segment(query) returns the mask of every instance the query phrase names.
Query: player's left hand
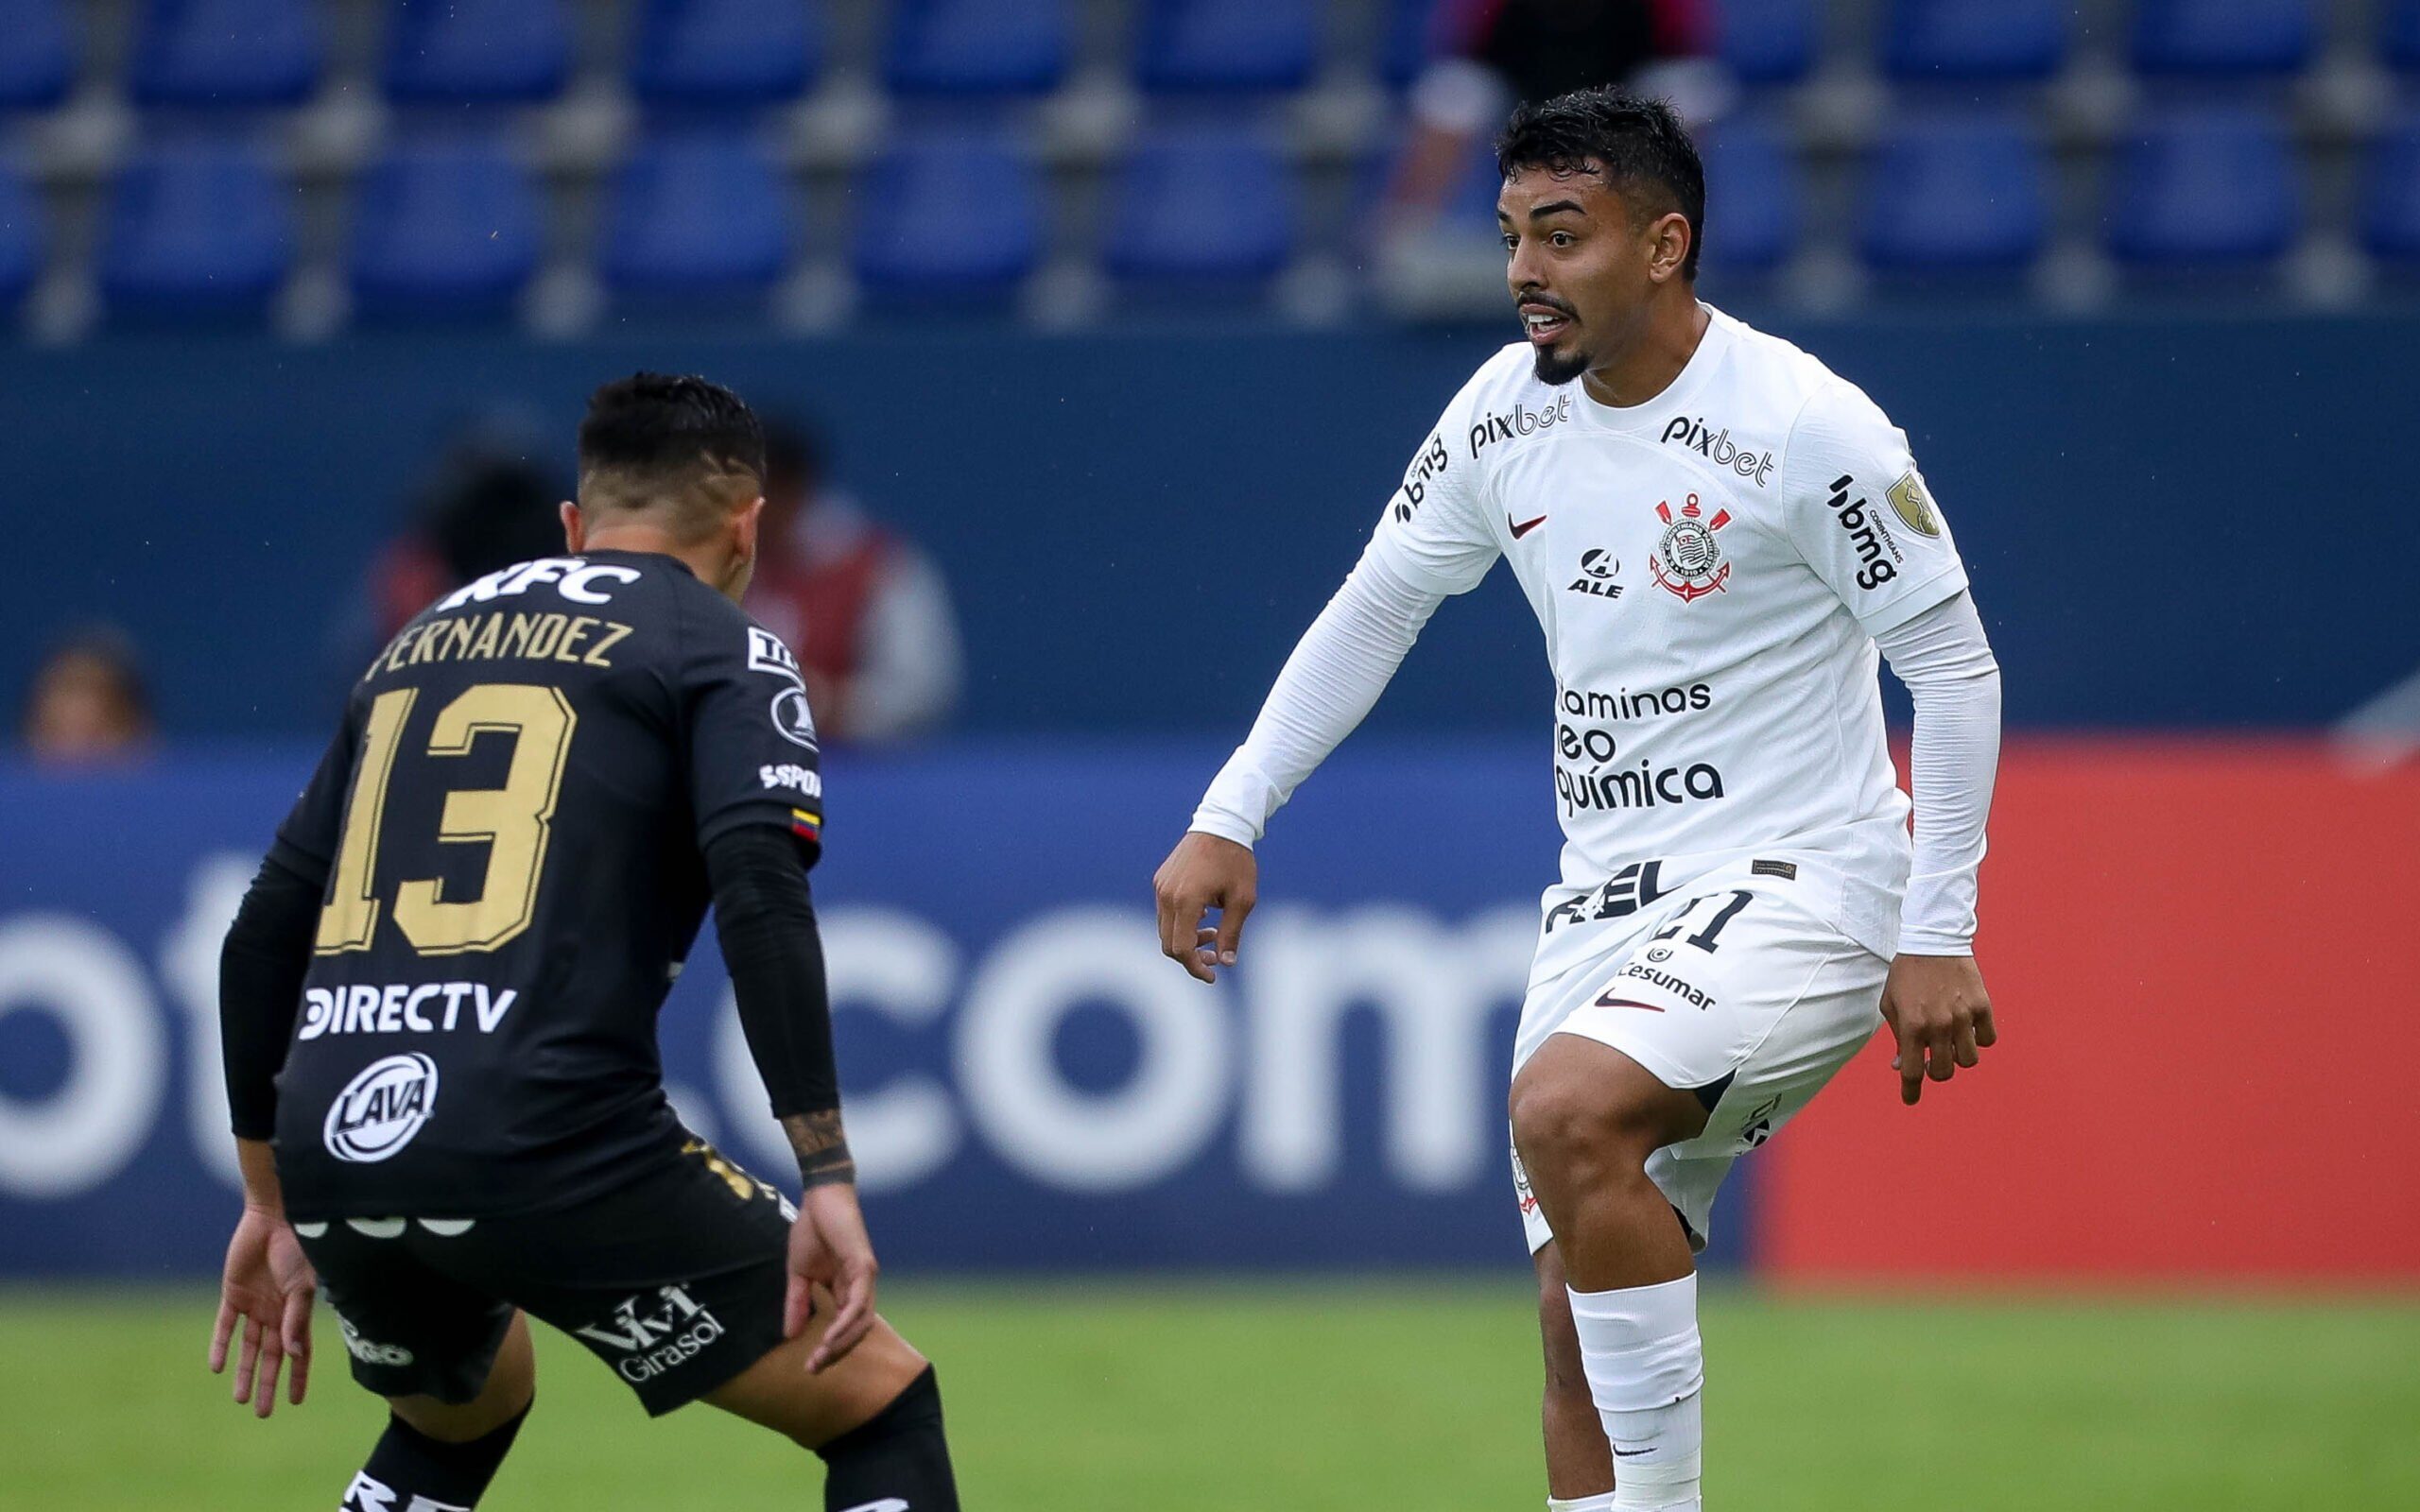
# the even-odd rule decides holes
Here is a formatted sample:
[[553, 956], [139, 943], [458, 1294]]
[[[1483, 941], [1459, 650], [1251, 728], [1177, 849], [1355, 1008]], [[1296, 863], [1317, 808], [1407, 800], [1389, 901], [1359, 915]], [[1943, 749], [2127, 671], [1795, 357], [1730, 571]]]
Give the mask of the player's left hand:
[[829, 1291], [834, 1314], [806, 1363], [809, 1373], [819, 1373], [842, 1359], [869, 1333], [875, 1319], [874, 1301], [878, 1268], [853, 1182], [838, 1181], [808, 1188], [803, 1195], [788, 1246], [788, 1281], [785, 1309], [784, 1337], [795, 1338], [804, 1331], [814, 1307], [815, 1289], [820, 1285]]
[[247, 1205], [230, 1242], [222, 1280], [222, 1294], [209, 1355], [210, 1371], [223, 1374], [237, 1324], [243, 1325], [233, 1391], [234, 1402], [251, 1405], [257, 1418], [268, 1418], [274, 1409], [280, 1369], [289, 1360], [288, 1400], [299, 1405], [306, 1394], [311, 1348], [310, 1323], [317, 1277], [289, 1225], [282, 1215]]
[[1899, 1074], [1903, 1104], [1916, 1106], [1926, 1078], [1946, 1083], [1958, 1069], [1977, 1066], [1980, 1050], [1996, 1044], [1996, 1034], [1992, 1008], [1979, 967], [1971, 955], [1939, 956], [1902, 954], [1893, 961], [1885, 983], [1881, 1009], [1896, 1039], [1897, 1050], [1892, 1065]]

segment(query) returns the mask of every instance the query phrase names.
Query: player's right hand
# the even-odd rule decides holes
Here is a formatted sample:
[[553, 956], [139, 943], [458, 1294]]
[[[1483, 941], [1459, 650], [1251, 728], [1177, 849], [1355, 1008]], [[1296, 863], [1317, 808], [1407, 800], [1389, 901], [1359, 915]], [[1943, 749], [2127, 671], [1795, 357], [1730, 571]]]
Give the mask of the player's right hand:
[[829, 1291], [833, 1312], [824, 1332], [808, 1358], [808, 1372], [817, 1374], [842, 1359], [865, 1338], [874, 1322], [877, 1265], [853, 1182], [834, 1181], [806, 1189], [789, 1240], [784, 1336], [796, 1339], [804, 1330], [814, 1310], [814, 1293], [818, 1285]]
[[[1256, 900], [1256, 859], [1252, 850], [1230, 839], [1192, 831], [1182, 838], [1153, 878], [1162, 951], [1202, 983], [1215, 982], [1217, 967], [1236, 965], [1242, 927]], [[1205, 914], [1214, 906], [1220, 911], [1216, 928], [1204, 926]]]
[[222, 1294], [208, 1359], [212, 1373], [223, 1373], [237, 1323], [243, 1327], [233, 1388], [233, 1401], [251, 1405], [257, 1418], [268, 1418], [273, 1411], [281, 1367], [291, 1360], [287, 1400], [300, 1405], [306, 1393], [311, 1347], [310, 1323], [317, 1276], [285, 1217], [248, 1205], [230, 1242], [222, 1280]]

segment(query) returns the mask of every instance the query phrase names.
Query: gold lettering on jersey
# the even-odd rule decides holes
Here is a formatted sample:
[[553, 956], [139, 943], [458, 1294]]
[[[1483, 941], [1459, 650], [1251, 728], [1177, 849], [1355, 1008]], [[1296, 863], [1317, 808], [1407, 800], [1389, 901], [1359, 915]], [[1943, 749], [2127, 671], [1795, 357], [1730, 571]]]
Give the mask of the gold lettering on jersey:
[[633, 626], [590, 616], [494, 610], [407, 626], [371, 664], [366, 677], [425, 663], [485, 662], [504, 660], [546, 660], [611, 669], [613, 648], [632, 632]]
[[608, 653], [620, 640], [631, 634], [633, 627], [614, 622], [604, 622], [602, 626], [602, 638], [581, 659], [584, 664], [608, 668], [611, 664]]

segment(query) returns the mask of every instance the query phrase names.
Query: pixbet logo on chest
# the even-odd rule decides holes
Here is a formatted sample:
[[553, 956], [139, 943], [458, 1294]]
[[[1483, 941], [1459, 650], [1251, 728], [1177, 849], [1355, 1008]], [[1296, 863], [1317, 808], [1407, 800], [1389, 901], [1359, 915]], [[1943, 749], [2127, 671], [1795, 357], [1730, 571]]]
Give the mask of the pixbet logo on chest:
[[1764, 487], [1775, 461], [1772, 452], [1752, 453], [1733, 444], [1726, 426], [1719, 432], [1708, 430], [1703, 420], [1683, 416], [1670, 420], [1659, 439], [1667, 444], [1677, 441], [1684, 447], [1708, 458], [1719, 467], [1725, 468]]

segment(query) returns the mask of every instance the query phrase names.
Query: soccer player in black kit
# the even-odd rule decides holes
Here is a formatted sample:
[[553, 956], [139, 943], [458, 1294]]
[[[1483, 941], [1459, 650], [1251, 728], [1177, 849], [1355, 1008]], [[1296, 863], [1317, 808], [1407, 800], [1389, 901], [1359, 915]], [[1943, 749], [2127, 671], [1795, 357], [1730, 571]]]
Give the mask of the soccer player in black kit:
[[[732, 392], [701, 380], [640, 374], [597, 390], [579, 431], [579, 502], [562, 507], [568, 552], [493, 573], [434, 604], [399, 633], [356, 683], [337, 738], [277, 835], [227, 937], [220, 1021], [247, 1203], [228, 1253], [211, 1368], [236, 1348], [234, 1399], [268, 1417], [286, 1361], [290, 1401], [304, 1399], [314, 1292], [331, 1303], [358, 1383], [389, 1401], [391, 1420], [340, 1504], [350, 1512], [455, 1512], [476, 1505], [532, 1405], [535, 1373], [526, 1313], [576, 1336], [632, 1385], [650, 1415], [701, 1400], [787, 1435], [823, 1457], [830, 1512], [952, 1512], [958, 1504], [932, 1367], [873, 1312], [875, 1268], [842, 1135], [823, 963], [804, 871], [820, 852], [822, 807], [814, 728], [791, 653], [735, 607], [753, 564], [765, 462], [758, 421]], [[683, 1129], [663, 1091], [654, 1021], [711, 901], [749, 1046], [798, 1157], [804, 1194], [798, 1207]]]

